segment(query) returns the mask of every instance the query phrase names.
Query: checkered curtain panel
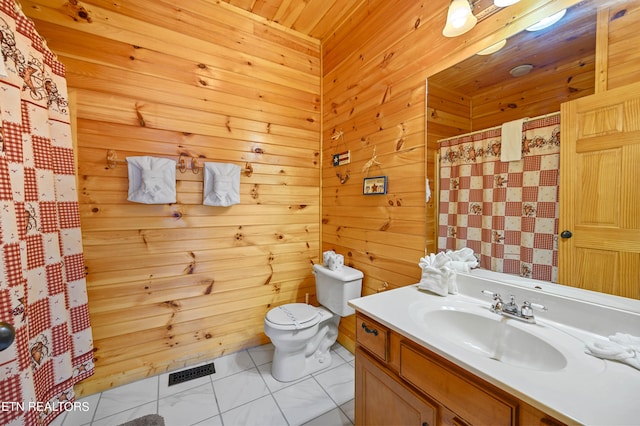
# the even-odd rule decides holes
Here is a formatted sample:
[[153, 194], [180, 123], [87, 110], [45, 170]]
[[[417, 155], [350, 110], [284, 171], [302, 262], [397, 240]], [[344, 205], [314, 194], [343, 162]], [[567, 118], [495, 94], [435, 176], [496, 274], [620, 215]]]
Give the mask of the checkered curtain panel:
[[470, 247], [480, 258], [480, 266], [495, 271], [548, 281], [557, 282], [557, 248], [559, 167], [560, 118], [559, 114], [526, 122], [523, 127], [522, 144], [522, 159], [518, 161], [500, 162], [501, 140], [501, 128], [487, 130], [458, 138], [445, 140], [440, 143], [440, 192], [438, 250]]
[[93, 345], [87, 305], [87, 297], [69, 113], [64, 66], [58, 62], [36, 32], [33, 24], [11, 0], [0, 0], [0, 42], [4, 66], [0, 68], [0, 248], [0, 321], [13, 324], [16, 334], [13, 344], [0, 353], [0, 425], [47, 425], [63, 410], [74, 409], [73, 385], [93, 373]]

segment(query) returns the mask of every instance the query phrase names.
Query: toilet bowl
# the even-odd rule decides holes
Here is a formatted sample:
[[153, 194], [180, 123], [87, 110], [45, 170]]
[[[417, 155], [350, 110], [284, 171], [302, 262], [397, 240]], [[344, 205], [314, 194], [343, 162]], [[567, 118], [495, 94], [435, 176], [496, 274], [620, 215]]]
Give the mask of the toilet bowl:
[[273, 308], [267, 314], [264, 320], [264, 332], [271, 340], [275, 348], [271, 372], [274, 379], [283, 382], [290, 382], [325, 368], [331, 364], [331, 347], [337, 339], [340, 317], [353, 314], [354, 310], [347, 304], [348, 300], [359, 297], [361, 293], [363, 275], [361, 271], [345, 266], [335, 272], [321, 265], [314, 265], [313, 272], [316, 278], [316, 293], [321, 306], [317, 307], [302, 303], [290, 303]]

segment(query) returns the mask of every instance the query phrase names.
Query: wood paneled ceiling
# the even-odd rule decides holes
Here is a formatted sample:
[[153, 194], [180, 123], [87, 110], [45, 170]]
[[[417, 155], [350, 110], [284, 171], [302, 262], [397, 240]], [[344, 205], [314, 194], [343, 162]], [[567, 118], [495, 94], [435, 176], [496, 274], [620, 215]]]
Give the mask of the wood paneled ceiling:
[[269, 21], [273, 21], [293, 30], [320, 40], [324, 40], [333, 33], [338, 26], [346, 19], [363, 3], [368, 0], [223, 0], [224, 2], [257, 15]]
[[585, 0], [569, 8], [560, 22], [544, 30], [537, 32], [523, 31], [507, 40], [506, 46], [498, 52], [485, 56], [475, 55], [460, 63], [429, 78], [430, 82], [470, 96], [477, 94], [485, 88], [493, 87], [512, 78], [508, 72], [517, 65], [528, 64], [533, 66], [532, 76], [567, 65], [578, 66], [593, 61], [595, 53], [596, 21], [596, 6], [603, 0]]
[[[370, 0], [222, 0], [222, 1], [261, 17], [269, 21], [275, 22], [285, 27], [322, 41], [329, 37], [333, 32], [361, 6], [365, 6]], [[473, 0], [474, 14], [481, 20], [485, 18], [498, 9], [493, 4], [493, 0]]]

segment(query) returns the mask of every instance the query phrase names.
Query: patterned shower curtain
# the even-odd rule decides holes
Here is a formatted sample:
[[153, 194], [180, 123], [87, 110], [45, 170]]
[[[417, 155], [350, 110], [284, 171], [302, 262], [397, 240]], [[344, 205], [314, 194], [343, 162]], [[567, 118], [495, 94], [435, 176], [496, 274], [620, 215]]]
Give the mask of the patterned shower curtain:
[[557, 282], [557, 248], [560, 118], [559, 114], [524, 122], [522, 139], [522, 161], [500, 162], [501, 140], [501, 127], [456, 138], [441, 141], [439, 153], [440, 169], [440, 192], [438, 250], [468, 248], [474, 249], [482, 268], [541, 280]]
[[0, 353], [0, 425], [29, 425], [48, 424], [62, 411], [88, 408], [74, 402], [73, 385], [93, 373], [93, 345], [88, 313], [84, 263], [82, 248], [67, 92], [64, 66], [59, 63], [36, 32], [33, 24], [12, 0], [0, 0], [0, 43], [4, 66], [0, 66], [0, 254], [0, 321], [12, 324], [15, 329], [15, 339], [12, 345]]

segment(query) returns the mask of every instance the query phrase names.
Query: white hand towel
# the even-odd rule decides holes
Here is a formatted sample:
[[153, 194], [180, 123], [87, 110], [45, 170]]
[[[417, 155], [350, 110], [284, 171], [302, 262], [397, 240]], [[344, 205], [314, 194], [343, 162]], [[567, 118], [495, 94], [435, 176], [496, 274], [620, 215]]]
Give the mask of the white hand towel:
[[446, 255], [452, 260], [448, 266], [455, 271], [469, 273], [471, 269], [478, 266], [478, 262], [476, 258], [472, 249], [466, 247], [455, 251], [447, 250]]
[[600, 358], [622, 362], [627, 364], [635, 368], [640, 369], [640, 354], [632, 348], [612, 341], [596, 341], [598, 342], [588, 343], [586, 345], [587, 350], [585, 352], [590, 355]]
[[225, 163], [204, 162], [204, 189], [203, 204], [211, 206], [228, 206], [240, 203], [240, 175], [241, 167], [237, 165]]
[[523, 119], [520, 119], [504, 123], [501, 129], [501, 156], [500, 161], [505, 162], [521, 160], [522, 156], [522, 143], [523, 125], [527, 118]]
[[457, 294], [458, 292], [457, 279], [457, 274], [455, 270], [449, 268], [447, 280], [448, 286], [448, 293], [451, 294]]
[[419, 264], [422, 270], [421, 280], [418, 285], [418, 289], [430, 291], [441, 296], [445, 296], [448, 294], [456, 294], [458, 291], [455, 271], [449, 268], [451, 260], [443, 251], [437, 254], [432, 253], [428, 256], [421, 258]]
[[137, 157], [127, 157], [129, 183], [128, 196], [128, 201], [137, 202], [147, 204], [155, 204], [176, 203], [176, 161], [171, 159], [146, 156], [139, 156]]
[[419, 283], [418, 288], [422, 290], [427, 290], [441, 296], [445, 296], [448, 294], [449, 286], [449, 279], [448, 270], [439, 269], [428, 266], [423, 268], [421, 279]]
[[618, 332], [614, 335], [608, 337], [610, 340], [618, 344], [631, 348], [636, 351], [640, 353], [640, 337], [632, 336], [633, 335]]
[[440, 252], [437, 254], [432, 253], [428, 256], [424, 257], [420, 259], [419, 266], [424, 269], [424, 267], [432, 267], [436, 269], [442, 268], [448, 264], [451, 260], [444, 252]]

